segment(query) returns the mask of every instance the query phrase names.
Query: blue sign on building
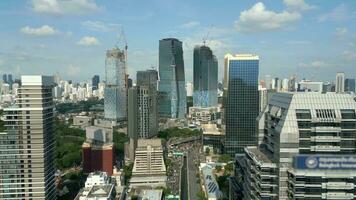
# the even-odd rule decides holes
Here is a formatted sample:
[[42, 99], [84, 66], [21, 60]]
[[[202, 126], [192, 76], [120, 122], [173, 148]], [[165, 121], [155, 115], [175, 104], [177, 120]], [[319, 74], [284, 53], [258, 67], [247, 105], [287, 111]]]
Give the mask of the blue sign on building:
[[297, 169], [310, 169], [329, 170], [356, 170], [356, 156], [352, 155], [300, 155], [294, 157], [293, 166]]

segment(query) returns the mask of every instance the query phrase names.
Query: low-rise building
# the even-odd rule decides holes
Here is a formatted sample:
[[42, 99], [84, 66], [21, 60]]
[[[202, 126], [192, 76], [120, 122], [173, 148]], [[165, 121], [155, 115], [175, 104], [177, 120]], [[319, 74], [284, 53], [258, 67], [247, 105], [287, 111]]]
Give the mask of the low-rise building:
[[85, 129], [87, 127], [92, 125], [92, 117], [88, 116], [87, 116], [77, 115], [79, 116], [74, 116], [73, 119], [73, 126], [77, 127], [81, 129]]
[[201, 168], [201, 174], [204, 182], [203, 185], [203, 189], [208, 200], [217, 200], [222, 198], [222, 193], [219, 188], [218, 184], [213, 173], [213, 167], [209, 165], [207, 165]]
[[146, 187], [148, 186], [153, 187], [157, 187], [161, 186], [165, 188], [167, 180], [166, 173], [166, 168], [163, 157], [163, 151], [162, 144], [160, 139], [139, 139], [137, 142], [137, 146], [135, 152], [135, 157], [134, 164], [132, 172], [132, 176], [130, 180], [130, 187]]
[[216, 124], [202, 124], [201, 126], [203, 133], [203, 146], [206, 147], [212, 147], [217, 153], [221, 153], [223, 149], [223, 140], [225, 136], [224, 132], [222, 130], [218, 128]]
[[103, 172], [97, 172], [93, 173], [90, 173], [85, 183], [85, 187], [84, 188], [80, 190], [75, 199], [76, 200], [114, 200], [116, 195], [115, 185], [111, 181], [110, 177], [108, 177], [107, 173]]
[[163, 191], [161, 190], [149, 190], [143, 189], [145, 190], [141, 190], [141, 191], [138, 198], [140, 200], [162, 200], [163, 198]]
[[221, 123], [221, 112], [220, 107], [216, 106], [218, 107], [208, 107], [204, 108], [200, 107], [190, 107], [188, 117], [189, 123], [195, 124], [197, 125], [211, 123]]

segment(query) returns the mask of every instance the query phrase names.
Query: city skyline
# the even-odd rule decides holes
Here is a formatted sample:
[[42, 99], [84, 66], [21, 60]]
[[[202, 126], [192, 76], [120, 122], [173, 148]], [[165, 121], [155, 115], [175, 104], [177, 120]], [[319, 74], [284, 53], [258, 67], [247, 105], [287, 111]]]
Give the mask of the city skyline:
[[[219, 64], [219, 81], [223, 78], [222, 62], [224, 54], [234, 52], [256, 53], [262, 57], [260, 78], [267, 74], [273, 74], [279, 77], [288, 77], [293, 74], [297, 74], [298, 78], [330, 80], [337, 71], [348, 71], [353, 78], [356, 57], [355, 38], [355, 29], [352, 25], [356, 17], [356, 2], [320, 1], [297, 1], [293, 4], [289, 1], [255, 1], [221, 4], [206, 2], [153, 1], [150, 5], [139, 6], [142, 2], [123, 3], [113, 4], [108, 1], [54, 1], [53, 5], [43, 0], [35, 0], [24, 3], [19, 1], [1, 2], [1, 26], [4, 30], [0, 35], [8, 40], [2, 42], [3, 49], [0, 53], [0, 73], [10, 73], [17, 77], [22, 74], [38, 74], [44, 71], [49, 75], [59, 72], [63, 78], [79, 81], [85, 80], [97, 74], [103, 77], [104, 69], [105, 50], [117, 44], [122, 47], [124, 42], [117, 42], [123, 26], [128, 44], [128, 73], [134, 78], [136, 71], [158, 66], [158, 41], [163, 38], [174, 37], [182, 41], [184, 54], [187, 81], [192, 81], [193, 61], [193, 49], [195, 45], [202, 45], [204, 36], [208, 35], [207, 44], [216, 54]], [[255, 13], [262, 17], [253, 18]], [[163, 20], [161, 16], [171, 16]], [[217, 12], [220, 17], [213, 17]], [[141, 37], [144, 31], [146, 37]], [[7, 20], [10, 16], [13, 20]], [[137, 16], [138, 12], [143, 14]]]

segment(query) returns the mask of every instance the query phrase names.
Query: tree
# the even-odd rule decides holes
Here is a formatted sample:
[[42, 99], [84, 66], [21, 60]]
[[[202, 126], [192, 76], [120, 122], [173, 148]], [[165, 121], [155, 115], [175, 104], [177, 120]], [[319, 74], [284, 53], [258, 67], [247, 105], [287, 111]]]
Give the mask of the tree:
[[208, 200], [208, 197], [207, 199], [203, 191], [199, 191], [197, 194], [197, 196], [198, 200]]
[[208, 155], [210, 154], [210, 148], [208, 146], [205, 150], [205, 154]]
[[228, 163], [228, 162], [233, 160], [232, 157], [226, 154], [221, 155], [218, 159], [218, 162], [223, 163]]
[[222, 167], [220, 166], [216, 166], [215, 168], [217, 172], [220, 172], [222, 169]]

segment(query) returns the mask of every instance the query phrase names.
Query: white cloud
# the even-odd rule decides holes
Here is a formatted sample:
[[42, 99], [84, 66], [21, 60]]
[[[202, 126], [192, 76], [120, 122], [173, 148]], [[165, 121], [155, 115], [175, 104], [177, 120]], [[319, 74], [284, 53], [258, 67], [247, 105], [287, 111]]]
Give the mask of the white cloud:
[[344, 27], [338, 27], [337, 29], [336, 27], [335, 36], [336, 36], [340, 38], [344, 36], [348, 33], [348, 29]]
[[85, 46], [90, 46], [99, 45], [100, 43], [98, 39], [94, 37], [90, 36], [87, 36], [83, 37], [80, 41], [79, 40], [77, 44]]
[[61, 15], [70, 14], [75, 15], [79, 15], [96, 12], [102, 9], [92, 0], [32, 0], [32, 8], [34, 12], [41, 13], [50, 14]]
[[320, 60], [315, 60], [317, 61], [313, 61], [309, 63], [299, 63], [299, 66], [302, 67], [309, 67], [318, 68], [327, 67], [331, 65], [325, 62]]
[[236, 27], [239, 32], [254, 32], [269, 31], [276, 30], [288, 25], [293, 22], [298, 21], [302, 16], [297, 12], [291, 12], [285, 11], [278, 13], [266, 9], [263, 3], [260, 2], [255, 4], [252, 8], [241, 12], [239, 18], [235, 23]]
[[321, 22], [328, 21], [326, 20], [337, 21], [344, 21], [349, 19], [356, 18], [356, 13], [350, 13], [348, 8], [345, 4], [341, 4], [333, 9], [330, 13], [323, 14], [318, 17], [318, 21]]
[[73, 77], [74, 76], [78, 75], [80, 72], [80, 67], [72, 65], [69, 65], [67, 68], [66, 73], [67, 71], [67, 76]]
[[121, 25], [116, 23], [106, 23], [99, 21], [92, 21], [88, 20], [81, 23], [82, 25], [83, 26], [88, 29], [94, 31], [106, 32], [113, 31], [117, 31], [121, 30]]
[[345, 60], [352, 61], [356, 61], [356, 53], [354, 52], [348, 51], [344, 51], [342, 54], [342, 56]]
[[308, 4], [303, 0], [285, 0], [283, 1], [285, 5], [286, 5], [288, 9], [293, 10], [298, 10], [302, 11], [309, 10], [315, 8], [315, 6], [312, 6]]
[[183, 24], [179, 26], [179, 28], [184, 29], [188, 29], [196, 27], [200, 25], [200, 22], [198, 21], [190, 21], [188, 22]]
[[52, 27], [47, 25], [43, 25], [43, 26], [36, 28], [32, 28], [28, 26], [21, 28], [21, 32], [27, 35], [36, 36], [51, 36], [55, 35], [59, 33], [57, 30]]

